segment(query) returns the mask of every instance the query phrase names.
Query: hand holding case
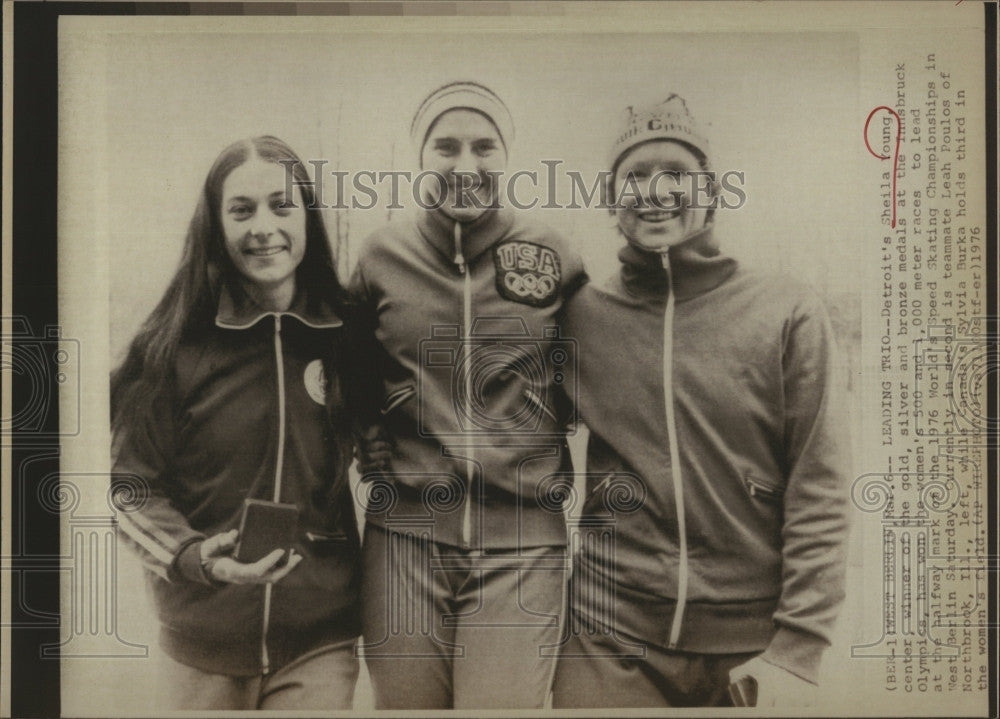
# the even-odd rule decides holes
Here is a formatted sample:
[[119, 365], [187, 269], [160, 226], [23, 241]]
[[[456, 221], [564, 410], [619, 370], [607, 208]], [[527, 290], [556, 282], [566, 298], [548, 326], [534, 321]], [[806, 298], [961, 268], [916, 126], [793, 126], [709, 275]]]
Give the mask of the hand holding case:
[[296, 536], [298, 513], [298, 505], [255, 499], [245, 499], [239, 530], [238, 542], [233, 556], [238, 561], [246, 563], [256, 562], [276, 549], [283, 549], [285, 553], [280, 563], [286, 562]]

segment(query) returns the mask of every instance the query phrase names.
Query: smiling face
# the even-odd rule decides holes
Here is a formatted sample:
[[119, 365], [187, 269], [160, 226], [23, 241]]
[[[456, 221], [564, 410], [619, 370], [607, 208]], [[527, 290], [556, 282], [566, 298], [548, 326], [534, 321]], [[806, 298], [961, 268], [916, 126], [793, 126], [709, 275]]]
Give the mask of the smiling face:
[[281, 305], [286, 298], [289, 303], [295, 291], [295, 272], [305, 253], [306, 241], [304, 202], [297, 186], [292, 200], [297, 207], [284, 207], [286, 178], [284, 169], [281, 165], [254, 157], [230, 172], [222, 186], [221, 217], [226, 250], [249, 292], [258, 302], [275, 300]]
[[686, 145], [670, 140], [654, 140], [636, 146], [621, 159], [615, 172], [614, 187], [621, 204], [615, 210], [619, 228], [629, 242], [648, 250], [662, 251], [681, 242], [704, 226], [707, 210], [691, 208], [697, 197], [699, 175], [695, 174], [702, 170], [699, 158]]
[[428, 204], [440, 205], [443, 212], [453, 219], [462, 222], [472, 221], [484, 213], [487, 208], [495, 204], [498, 190], [498, 180], [487, 173], [501, 173], [506, 166], [507, 154], [501, 138], [494, 124], [481, 113], [465, 109], [455, 109], [444, 113], [436, 120], [429, 132], [421, 152], [421, 165], [424, 170], [436, 172], [446, 181], [446, 196], [441, 203], [438, 196], [440, 188], [436, 182], [428, 181], [422, 184]]

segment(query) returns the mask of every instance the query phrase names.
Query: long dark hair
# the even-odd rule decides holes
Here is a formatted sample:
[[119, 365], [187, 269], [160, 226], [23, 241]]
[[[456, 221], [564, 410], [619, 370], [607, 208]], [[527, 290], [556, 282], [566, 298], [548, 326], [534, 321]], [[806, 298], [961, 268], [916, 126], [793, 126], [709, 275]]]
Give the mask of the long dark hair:
[[[315, 198], [312, 183], [299, 157], [285, 142], [273, 136], [260, 136], [234, 143], [221, 152], [208, 172], [186, 235], [182, 260], [164, 295], [133, 338], [123, 362], [111, 374], [111, 428], [116, 435], [125, 428], [140, 450], [153, 451], [155, 433], [164, 431], [153, 415], [166, 409], [156, 405], [163, 401], [164, 390], [173, 380], [173, 366], [179, 344], [196, 339], [212, 330], [222, 287], [238, 299], [245, 293], [237, 271], [225, 249], [221, 215], [222, 185], [232, 171], [254, 157], [270, 162], [289, 161], [304, 204], [306, 245], [304, 255], [296, 271], [296, 288], [304, 292], [310, 307], [326, 302], [346, 323], [351, 320], [347, 296], [337, 277], [333, 255], [319, 208], [313, 207]], [[346, 458], [351, 456], [349, 419], [344, 398], [345, 349], [343, 342], [324, 348], [327, 383], [327, 412], [331, 427], [331, 469], [346, 486]]]

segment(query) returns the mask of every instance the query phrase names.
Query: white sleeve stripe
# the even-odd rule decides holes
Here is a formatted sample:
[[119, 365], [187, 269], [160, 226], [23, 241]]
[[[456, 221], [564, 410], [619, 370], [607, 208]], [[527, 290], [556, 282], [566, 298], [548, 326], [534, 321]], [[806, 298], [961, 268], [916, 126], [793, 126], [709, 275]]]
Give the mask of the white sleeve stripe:
[[172, 535], [162, 530], [154, 521], [150, 520], [148, 516], [139, 511], [135, 511], [127, 514], [130, 521], [147, 536], [172, 554], [176, 554], [180, 544]]
[[170, 581], [167, 570], [163, 566], [149, 562], [143, 562], [143, 566], [156, 574], [166, 580]]
[[134, 518], [122, 512], [118, 517], [118, 523], [121, 528], [128, 536], [132, 540], [154, 558], [167, 566], [171, 565], [174, 559], [174, 555], [158, 543], [141, 529], [134, 520]]

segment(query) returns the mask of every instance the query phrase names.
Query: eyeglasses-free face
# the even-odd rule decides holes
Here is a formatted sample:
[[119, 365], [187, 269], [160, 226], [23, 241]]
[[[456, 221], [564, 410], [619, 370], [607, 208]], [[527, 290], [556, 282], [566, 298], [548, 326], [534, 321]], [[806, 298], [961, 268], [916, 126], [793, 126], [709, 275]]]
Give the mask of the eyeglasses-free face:
[[615, 171], [614, 186], [619, 203], [615, 210], [619, 228], [629, 241], [648, 250], [659, 251], [679, 243], [705, 225], [706, 209], [691, 206], [697, 204], [699, 176], [704, 174], [698, 157], [686, 145], [669, 140], [654, 140], [636, 146], [621, 159]]
[[223, 183], [221, 215], [225, 246], [230, 258], [254, 297], [284, 297], [290, 300], [295, 291], [295, 272], [305, 253], [306, 241], [304, 202], [297, 186], [292, 201], [295, 207], [286, 204], [286, 180], [284, 166], [254, 158], [232, 170]]
[[[467, 222], [474, 220], [496, 202], [498, 188], [498, 176], [506, 168], [507, 152], [495, 125], [481, 113], [466, 109], [454, 109], [442, 114], [431, 127], [421, 152], [421, 165], [423, 170], [438, 173], [444, 181], [444, 186], [430, 181], [421, 184], [429, 204], [439, 205], [444, 213], [456, 221]], [[438, 194], [443, 189], [447, 193], [442, 202]]]

